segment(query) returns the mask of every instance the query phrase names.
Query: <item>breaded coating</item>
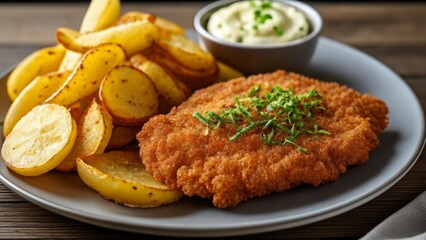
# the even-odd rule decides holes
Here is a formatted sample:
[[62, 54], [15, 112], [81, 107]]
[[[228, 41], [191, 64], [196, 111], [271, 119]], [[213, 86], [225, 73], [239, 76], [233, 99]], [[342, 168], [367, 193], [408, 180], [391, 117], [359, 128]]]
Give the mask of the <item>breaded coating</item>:
[[[286, 190], [302, 184], [309, 184], [315, 186], [338, 179], [339, 175], [345, 173], [348, 166], [362, 164], [368, 160], [370, 152], [379, 145], [378, 136], [388, 124], [388, 108], [384, 102], [370, 95], [362, 95], [356, 91], [336, 83], [319, 81], [293, 73], [279, 70], [273, 73], [241, 78], [224, 83], [220, 83], [195, 92], [188, 100], [168, 114], [155, 116], [148, 121], [137, 136], [139, 143], [141, 157], [148, 170], [158, 180], [165, 183], [174, 189], [181, 189], [187, 196], [198, 196], [204, 198], [213, 198], [213, 204], [219, 208], [233, 207], [242, 201]], [[307, 153], [303, 153], [291, 144], [281, 145], [267, 145], [259, 136], [259, 132], [249, 132], [234, 141], [228, 139], [235, 134], [234, 126], [230, 125], [216, 130], [209, 129], [191, 115], [195, 112], [220, 111], [235, 105], [235, 96], [240, 96], [261, 83], [263, 91], [268, 91], [277, 84], [284, 89], [292, 88], [296, 96], [312, 89], [314, 89], [321, 94], [323, 103], [327, 110], [316, 115], [314, 121], [323, 129], [329, 131], [332, 135], [311, 135], [303, 134], [298, 137], [297, 144], [307, 149]]]

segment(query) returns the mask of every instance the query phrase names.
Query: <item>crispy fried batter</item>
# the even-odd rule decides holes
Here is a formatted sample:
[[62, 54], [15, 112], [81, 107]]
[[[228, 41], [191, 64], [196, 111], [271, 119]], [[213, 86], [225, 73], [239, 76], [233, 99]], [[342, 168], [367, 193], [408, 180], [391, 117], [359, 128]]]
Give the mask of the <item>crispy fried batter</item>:
[[[347, 166], [362, 164], [368, 160], [369, 153], [379, 145], [378, 135], [388, 124], [388, 110], [384, 102], [370, 95], [363, 95], [347, 87], [334, 83], [322, 82], [289, 72], [279, 71], [269, 74], [253, 76], [246, 79], [242, 78], [218, 84], [196, 92], [183, 104], [166, 115], [159, 115], [150, 119], [137, 136], [140, 144], [140, 154], [147, 168], [157, 180], [164, 182], [172, 188], [180, 188], [187, 196], [199, 196], [205, 198], [213, 198], [214, 205], [219, 208], [233, 207], [242, 201], [281, 191], [303, 184], [310, 184], [315, 186], [338, 179], [339, 175], [346, 172]], [[331, 135], [311, 136], [301, 135], [297, 140], [298, 144], [309, 150], [306, 154], [300, 152], [293, 145], [275, 146], [265, 145], [257, 132], [250, 132], [233, 141], [228, 140], [234, 133], [230, 126], [205, 133], [207, 127], [191, 116], [195, 111], [203, 113], [209, 110], [218, 112], [235, 104], [234, 96], [248, 92], [252, 87], [261, 84], [268, 92], [271, 87], [278, 84], [284, 89], [291, 87], [296, 94], [301, 94], [313, 88], [321, 94], [326, 111], [316, 116], [315, 121], [321, 128], [330, 131]]]

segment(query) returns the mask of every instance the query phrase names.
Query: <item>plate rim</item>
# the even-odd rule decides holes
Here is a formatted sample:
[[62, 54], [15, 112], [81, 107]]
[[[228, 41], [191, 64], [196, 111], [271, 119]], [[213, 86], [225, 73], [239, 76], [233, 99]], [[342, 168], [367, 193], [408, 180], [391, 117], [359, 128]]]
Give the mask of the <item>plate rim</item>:
[[[211, 236], [215, 237], [226, 236], [234, 236], [280, 230], [296, 227], [323, 220], [336, 216], [360, 206], [379, 196], [393, 186], [408, 173], [415, 164], [420, 156], [425, 145], [425, 133], [424, 112], [422, 106], [416, 93], [408, 83], [393, 70], [389, 67], [375, 58], [360, 50], [352, 46], [323, 36], [321, 36], [320, 41], [328, 41], [332, 44], [336, 44], [362, 55], [368, 58], [388, 71], [401, 81], [414, 97], [417, 109], [420, 113], [422, 133], [421, 140], [416, 147], [415, 153], [408, 162], [411, 163], [403, 169], [399, 169], [399, 174], [377, 187], [376, 191], [365, 193], [358, 197], [344, 203], [339, 204], [337, 208], [336, 207], [324, 210], [317, 210], [318, 213], [308, 214], [292, 221], [286, 222], [281, 219], [276, 219], [237, 226], [223, 227], [218, 228], [201, 226], [197, 228], [176, 226], [172, 227], [164, 226], [129, 224], [118, 224], [112, 220], [102, 219], [102, 216], [97, 216], [83, 211], [76, 213], [70, 209], [49, 200], [33, 195], [27, 191], [20, 188], [0, 173], [0, 180], [11, 190], [27, 200], [41, 207], [58, 214], [72, 219], [91, 224], [104, 227], [138, 233], [145, 233], [164, 236], [179, 236], [190, 237]], [[9, 67], [9, 68], [0, 74], [0, 79], [3, 80], [16, 65]]]

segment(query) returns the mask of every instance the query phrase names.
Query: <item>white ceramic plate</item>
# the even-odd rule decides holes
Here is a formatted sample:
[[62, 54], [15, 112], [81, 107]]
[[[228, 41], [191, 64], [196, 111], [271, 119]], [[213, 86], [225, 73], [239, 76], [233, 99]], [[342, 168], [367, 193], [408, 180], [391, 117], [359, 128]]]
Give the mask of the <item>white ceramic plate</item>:
[[[210, 201], [196, 198], [185, 198], [177, 203], [168, 206], [152, 209], [137, 209], [124, 207], [105, 200], [82, 183], [76, 174], [65, 174], [53, 171], [40, 177], [32, 178], [21, 177], [9, 171], [4, 164], [0, 161], [0, 180], [13, 191], [30, 201], [44, 208], [68, 217], [92, 224], [121, 230], [159, 235], [182, 236], [228, 236], [262, 232], [290, 228], [303, 225], [328, 218], [350, 210], [378, 196], [399, 181], [411, 168], [420, 154], [424, 143], [424, 117], [420, 103], [411, 89], [401, 78], [383, 64], [363, 53], [348, 46], [326, 38], [320, 38], [315, 55], [305, 74], [327, 81], [337, 81], [363, 93], [370, 93], [384, 100], [390, 109], [390, 125], [380, 137], [381, 146], [371, 154], [369, 161], [364, 165], [351, 168], [338, 181], [318, 187], [299, 187], [288, 191], [249, 201], [229, 210], [220, 210], [213, 207]], [[6, 97], [5, 82], [6, 72], [0, 79], [0, 119], [3, 119], [9, 104]], [[0, 138], [0, 145], [4, 139]]]

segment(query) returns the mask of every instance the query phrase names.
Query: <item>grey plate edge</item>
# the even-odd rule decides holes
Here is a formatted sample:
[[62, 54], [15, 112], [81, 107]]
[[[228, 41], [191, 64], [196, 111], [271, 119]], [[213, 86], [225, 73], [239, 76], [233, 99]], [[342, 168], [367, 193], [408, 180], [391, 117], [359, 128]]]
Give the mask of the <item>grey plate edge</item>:
[[[0, 174], [0, 181], [13, 191], [25, 199], [41, 207], [58, 214], [72, 219], [91, 224], [112, 229], [128, 231], [128, 232], [141, 233], [163, 236], [194, 237], [216, 237], [235, 236], [267, 232], [292, 228], [324, 220], [344, 213], [362, 205], [374, 199], [386, 191], [393, 186], [407, 174], [417, 161], [426, 143], [425, 133], [423, 130], [422, 139], [423, 141], [417, 146], [416, 153], [412, 158], [409, 165], [405, 169], [401, 169], [401, 173], [381, 186], [379, 190], [368, 194], [358, 199], [354, 199], [341, 205], [340, 207], [322, 211], [321, 214], [307, 216], [290, 222], [281, 222], [278, 220], [259, 224], [247, 225], [237, 228], [203, 229], [205, 228], [195, 229], [190, 227], [186, 228], [172, 229], [168, 227], [154, 226], [147, 226], [142, 228], [138, 225], [132, 225], [126, 224], [120, 225], [115, 222], [107, 221], [100, 216], [93, 216], [89, 219], [86, 215], [77, 214], [69, 209], [45, 199], [32, 195], [21, 189]], [[348, 48], [373, 60], [397, 76], [402, 79], [398, 74], [386, 65], [371, 56], [356, 48], [341, 42], [324, 37], [319, 37], [323, 39]], [[424, 111], [416, 93], [409, 84], [403, 81], [407, 88], [414, 94], [417, 105], [422, 115], [421, 118], [424, 120]], [[17, 65], [10, 67], [0, 74], [0, 80], [3, 80]], [[424, 121], [422, 127], [424, 129]]]

